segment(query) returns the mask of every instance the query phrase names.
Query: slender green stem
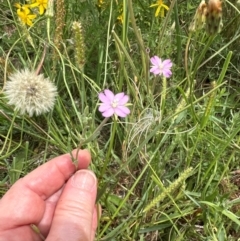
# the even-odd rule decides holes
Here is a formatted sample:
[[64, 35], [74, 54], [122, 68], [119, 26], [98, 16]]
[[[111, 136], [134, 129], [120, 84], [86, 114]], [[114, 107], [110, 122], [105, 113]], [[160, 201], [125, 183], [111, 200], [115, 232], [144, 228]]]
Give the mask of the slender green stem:
[[81, 142], [80, 143], [79, 145], [80, 147], [84, 144], [90, 143], [89, 142], [94, 140], [99, 134], [100, 131], [105, 124], [108, 120], [110, 118], [105, 118], [96, 129], [92, 134], [92, 135], [85, 140]]
[[134, 13], [132, 4], [132, 0], [128, 0], [129, 15], [131, 22], [134, 34], [135, 34], [136, 38], [136, 39], [141, 50], [142, 65], [143, 75], [146, 82], [150, 81], [149, 80], [149, 74], [148, 70], [149, 68], [148, 66], [149, 58], [147, 54], [146, 48], [144, 45], [144, 43], [140, 32], [138, 27], [137, 27]]
[[[123, 2], [123, 20], [122, 37], [122, 43], [125, 48], [127, 42], [128, 24], [128, 16], [127, 5], [127, 1], [125, 0]], [[122, 91], [123, 86], [123, 82], [125, 65], [125, 55], [123, 55], [121, 56], [120, 67], [119, 85], [119, 91]]]
[[185, 50], [185, 55], [184, 59], [185, 63], [185, 70], [188, 83], [188, 86], [191, 87], [191, 83], [189, 71], [188, 66], [188, 55], [189, 47], [191, 40], [192, 34], [190, 31], [190, 34], [189, 34]]
[[[75, 156], [78, 156], [78, 153], [82, 146], [92, 141], [98, 136], [100, 131], [105, 124], [108, 120], [110, 118], [105, 118], [95, 130], [90, 137], [89, 136], [86, 140], [80, 141], [80, 143], [77, 150], [77, 155]], [[74, 156], [73, 157], [70, 151], [70, 153], [71, 157], [73, 162], [74, 162], [75, 165], [77, 165], [77, 161]]]
[[206, 44], [205, 45], [203, 50], [202, 50], [200, 55], [198, 59], [197, 60], [196, 64], [195, 64], [192, 76], [192, 79], [194, 79], [199, 66], [204, 57], [206, 53], [213, 41], [215, 37], [215, 35], [211, 36], [210, 36]]
[[163, 26], [160, 32], [159, 33], [159, 40], [158, 38], [159, 46], [158, 45], [159, 51], [161, 47], [162, 49], [162, 44], [161, 44], [163, 37], [164, 36], [166, 32], [167, 26], [169, 22], [170, 17], [175, 4], [177, 1], [178, 0], [175, 0], [171, 1], [171, 6], [170, 4], [169, 10], [164, 20]]
[[162, 86], [161, 101], [161, 112], [163, 116], [163, 112], [165, 109], [165, 104], [166, 96], [167, 86], [167, 82], [166, 77], [163, 77], [162, 82]]
[[176, 37], [177, 53], [177, 65], [180, 66], [182, 61], [182, 47], [180, 33], [179, 15], [178, 12], [178, 3], [176, 2], [174, 6], [174, 17], [175, 21]]
[[104, 160], [104, 165], [101, 171], [101, 179], [105, 173], [106, 170], [110, 161], [110, 159], [111, 153], [113, 149], [113, 145], [115, 138], [116, 130], [117, 122], [117, 118], [114, 118], [114, 121], [112, 125], [111, 136], [109, 147], [107, 152], [105, 162]]
[[87, 100], [86, 93], [85, 82], [83, 74], [84, 73], [82, 68], [81, 73], [81, 78], [80, 76], [81, 80], [81, 110], [83, 113], [86, 105], [87, 107], [87, 103], [85, 103]]
[[108, 25], [107, 34], [106, 48], [105, 59], [104, 75], [103, 88], [104, 88], [106, 84], [107, 78], [108, 64], [108, 60], [109, 54], [108, 56], [109, 47], [110, 35], [111, 27], [112, 11], [113, 7], [112, 4], [113, 6], [113, 1], [111, 1], [110, 10]]
[[134, 33], [135, 33], [136, 39], [142, 51], [145, 52], [145, 49], [143, 41], [140, 33], [138, 27], [137, 29], [136, 21], [135, 21], [133, 9], [132, 4], [132, 0], [128, 0], [129, 14], [130, 18]]
[[32, 224], [30, 226], [35, 233], [38, 234], [41, 239], [41, 240], [45, 240], [45, 237], [41, 234], [40, 230], [36, 225]]

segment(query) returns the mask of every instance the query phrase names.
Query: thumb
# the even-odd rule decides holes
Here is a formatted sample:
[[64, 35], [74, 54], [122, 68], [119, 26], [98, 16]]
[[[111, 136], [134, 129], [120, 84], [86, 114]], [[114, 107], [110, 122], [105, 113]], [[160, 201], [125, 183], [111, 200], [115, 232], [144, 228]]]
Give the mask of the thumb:
[[94, 235], [96, 227], [96, 220], [92, 220], [97, 217], [94, 214], [95, 203], [97, 190], [97, 181], [94, 173], [88, 170], [79, 170], [69, 179], [59, 199], [54, 215], [50, 231], [48, 236], [46, 240], [49, 241], [57, 240], [59, 241], [63, 240], [74, 241], [90, 241]]

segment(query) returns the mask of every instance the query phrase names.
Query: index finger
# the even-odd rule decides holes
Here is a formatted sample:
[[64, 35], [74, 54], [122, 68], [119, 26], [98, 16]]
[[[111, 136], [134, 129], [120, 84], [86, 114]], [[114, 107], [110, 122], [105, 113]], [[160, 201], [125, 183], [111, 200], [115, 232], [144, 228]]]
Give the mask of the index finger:
[[[63, 185], [76, 170], [79, 169], [86, 169], [90, 163], [91, 159], [91, 156], [88, 150], [76, 150], [78, 149], [72, 151], [72, 155], [66, 154], [54, 158], [36, 169], [30, 173], [22, 179], [22, 184], [40, 196], [44, 200], [50, 196], [63, 186]], [[77, 168], [73, 162], [72, 157], [78, 162]]]

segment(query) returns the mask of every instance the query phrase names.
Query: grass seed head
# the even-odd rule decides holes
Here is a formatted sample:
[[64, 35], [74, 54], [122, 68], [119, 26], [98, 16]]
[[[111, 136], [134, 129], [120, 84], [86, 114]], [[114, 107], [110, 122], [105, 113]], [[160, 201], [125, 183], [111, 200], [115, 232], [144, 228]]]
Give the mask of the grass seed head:
[[84, 67], [85, 63], [85, 45], [84, 40], [82, 27], [80, 22], [78, 22], [74, 21], [72, 25], [72, 30], [74, 34], [75, 53], [75, 56], [76, 62], [79, 68], [82, 69]]

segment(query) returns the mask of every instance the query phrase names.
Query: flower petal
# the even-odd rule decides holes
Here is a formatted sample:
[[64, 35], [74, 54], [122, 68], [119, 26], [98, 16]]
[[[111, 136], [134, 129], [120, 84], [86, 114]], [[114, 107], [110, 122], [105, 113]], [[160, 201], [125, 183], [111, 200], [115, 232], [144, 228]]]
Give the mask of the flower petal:
[[43, 5], [40, 5], [39, 8], [39, 13], [41, 16], [44, 12], [44, 9]]
[[108, 89], [105, 89], [104, 92], [108, 100], [110, 100], [112, 103], [112, 99], [113, 100], [115, 96], [113, 92]]
[[20, 9], [21, 7], [22, 6], [18, 3], [15, 3], [14, 6]]
[[157, 17], [159, 14], [161, 7], [162, 6], [158, 6], [158, 7], [155, 13], [155, 17]]
[[100, 112], [104, 112], [109, 109], [112, 108], [110, 104], [101, 104], [98, 109]]
[[125, 105], [129, 100], [129, 96], [128, 95], [124, 95], [119, 101], [118, 104], [121, 106]]
[[171, 77], [172, 73], [170, 69], [164, 69], [163, 72], [163, 76], [165, 76], [167, 78]]
[[158, 66], [162, 64], [162, 60], [157, 56], [152, 56], [154, 57], [150, 58], [151, 63], [155, 66], [155, 65]]
[[98, 97], [101, 102], [106, 103], [110, 103], [109, 98], [108, 100], [108, 96], [107, 98], [105, 94], [101, 92], [102, 93], [99, 93]]
[[118, 101], [123, 98], [125, 94], [123, 93], [125, 92], [120, 92], [122, 93], [119, 93], [114, 96], [114, 100]]
[[162, 63], [165, 69], [166, 68], [171, 68], [172, 67], [172, 63], [170, 59], [167, 59], [162, 62]]
[[153, 7], [158, 6], [158, 3], [150, 5], [150, 7]]
[[110, 108], [101, 114], [105, 117], [110, 117], [114, 114], [114, 110], [112, 107], [110, 110]]
[[28, 18], [31, 19], [35, 19], [37, 16], [33, 14], [34, 15], [28, 15]]
[[160, 69], [157, 67], [155, 66], [151, 68], [150, 71], [151, 72], [155, 75], [157, 75], [161, 73]]
[[120, 106], [115, 109], [115, 114], [120, 117], [126, 117], [130, 112], [129, 108], [128, 108], [125, 106]]
[[27, 16], [30, 12], [30, 9], [28, 7], [24, 6], [23, 5], [22, 9], [25, 13]]
[[164, 17], [164, 7], [163, 9], [161, 5], [160, 16], [160, 17]]
[[166, 9], [167, 10], [169, 10], [169, 7], [167, 5], [163, 4], [162, 3], [162, 7]]

